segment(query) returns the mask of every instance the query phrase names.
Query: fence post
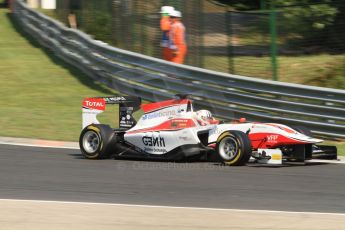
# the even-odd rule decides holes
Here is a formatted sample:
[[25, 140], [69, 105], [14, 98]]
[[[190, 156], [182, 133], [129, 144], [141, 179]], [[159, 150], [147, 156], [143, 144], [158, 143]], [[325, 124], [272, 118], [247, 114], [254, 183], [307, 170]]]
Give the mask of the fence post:
[[[140, 19], [141, 27], [141, 33], [142, 49], [142, 53], [146, 55], [150, 55], [149, 52], [150, 48], [148, 43], [147, 45], [147, 29], [146, 12], [147, 14], [146, 3], [144, 9], [141, 13], [141, 21]], [[143, 9], [142, 4], [140, 8], [141, 10]], [[139, 4], [141, 3], [139, 0]], [[151, 46], [152, 48], [152, 45]]]
[[276, 13], [273, 0], [270, 3], [270, 15], [269, 19], [270, 29], [270, 38], [271, 43], [270, 46], [271, 56], [272, 74], [272, 78], [274, 81], [278, 81], [277, 64], [277, 39], [276, 20], [277, 20]]
[[226, 21], [227, 39], [227, 45], [228, 59], [228, 63], [229, 73], [234, 74], [235, 74], [234, 57], [233, 46], [232, 41], [233, 37], [232, 30], [232, 17], [231, 13], [232, 13], [229, 9], [229, 8], [227, 5], [226, 12]]
[[199, 14], [199, 45], [200, 49], [199, 54], [199, 67], [203, 68], [204, 64], [204, 25], [205, 27], [204, 20], [204, 9], [203, 0], [199, 1], [199, 5], [200, 9]]

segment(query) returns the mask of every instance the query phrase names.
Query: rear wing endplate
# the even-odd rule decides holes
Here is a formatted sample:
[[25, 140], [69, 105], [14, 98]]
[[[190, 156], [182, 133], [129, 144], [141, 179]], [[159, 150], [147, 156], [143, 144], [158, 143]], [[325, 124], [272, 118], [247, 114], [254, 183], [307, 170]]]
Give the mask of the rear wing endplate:
[[119, 127], [122, 129], [129, 129], [134, 126], [136, 122], [132, 115], [135, 111], [139, 110], [141, 103], [141, 98], [132, 96], [110, 96], [108, 97], [99, 97], [85, 98], [82, 103], [82, 129], [91, 124], [97, 124], [101, 123], [97, 119], [97, 115], [105, 111], [107, 105], [114, 104], [119, 104]]

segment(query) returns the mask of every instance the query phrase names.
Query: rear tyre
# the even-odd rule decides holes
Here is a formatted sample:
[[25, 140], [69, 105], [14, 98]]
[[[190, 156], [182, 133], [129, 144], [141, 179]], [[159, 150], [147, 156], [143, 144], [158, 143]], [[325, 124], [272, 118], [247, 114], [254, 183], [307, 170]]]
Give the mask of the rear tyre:
[[234, 166], [238, 166], [245, 165], [248, 161], [251, 155], [251, 143], [248, 137], [245, 133], [238, 131], [227, 131], [218, 136], [216, 147], [216, 151], [221, 161], [226, 165]]
[[113, 140], [115, 139], [114, 133], [112, 129], [108, 125], [98, 124], [93, 124], [88, 126], [83, 129], [80, 135], [79, 142], [80, 149], [84, 157], [88, 159], [104, 159], [109, 158], [112, 153], [114, 146]]

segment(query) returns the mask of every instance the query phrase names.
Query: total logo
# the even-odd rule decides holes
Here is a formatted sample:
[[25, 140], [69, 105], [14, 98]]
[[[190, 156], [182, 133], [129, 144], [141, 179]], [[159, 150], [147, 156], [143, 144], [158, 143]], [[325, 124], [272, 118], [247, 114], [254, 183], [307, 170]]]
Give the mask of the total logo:
[[105, 102], [103, 98], [87, 98], [83, 100], [83, 107], [89, 109], [105, 110]]

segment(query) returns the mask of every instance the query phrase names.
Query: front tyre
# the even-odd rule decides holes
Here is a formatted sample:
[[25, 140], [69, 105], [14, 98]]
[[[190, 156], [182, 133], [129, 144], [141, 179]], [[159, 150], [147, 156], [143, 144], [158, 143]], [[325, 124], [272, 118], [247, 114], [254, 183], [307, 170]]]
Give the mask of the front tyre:
[[221, 161], [226, 165], [235, 166], [239, 166], [243, 165], [247, 163], [251, 155], [251, 145], [250, 141], [248, 137], [245, 133], [238, 131], [226, 131], [219, 136], [217, 140], [216, 147], [216, 151]]
[[88, 159], [102, 159], [109, 158], [112, 152], [112, 141], [114, 134], [113, 130], [109, 126], [100, 124], [93, 124], [88, 126], [83, 129], [80, 135], [79, 142], [80, 149], [84, 157]]

